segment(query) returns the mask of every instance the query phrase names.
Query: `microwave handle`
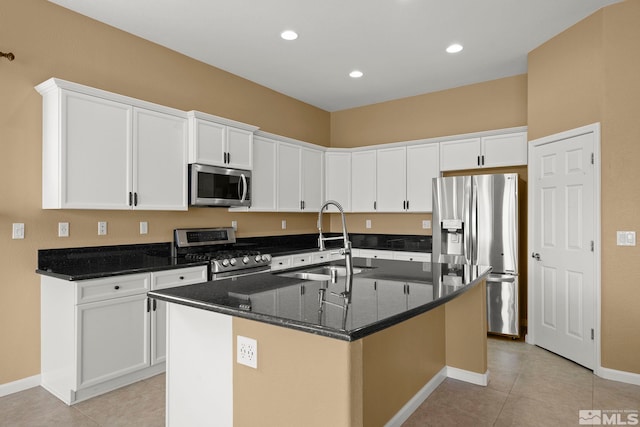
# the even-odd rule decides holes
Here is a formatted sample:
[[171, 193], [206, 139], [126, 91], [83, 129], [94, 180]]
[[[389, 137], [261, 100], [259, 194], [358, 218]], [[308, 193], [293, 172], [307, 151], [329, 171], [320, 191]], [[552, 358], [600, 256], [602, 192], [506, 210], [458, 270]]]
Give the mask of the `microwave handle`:
[[247, 194], [247, 183], [246, 178], [244, 174], [241, 174], [241, 177], [243, 186], [243, 190], [241, 200], [241, 202], [244, 202], [246, 198]]

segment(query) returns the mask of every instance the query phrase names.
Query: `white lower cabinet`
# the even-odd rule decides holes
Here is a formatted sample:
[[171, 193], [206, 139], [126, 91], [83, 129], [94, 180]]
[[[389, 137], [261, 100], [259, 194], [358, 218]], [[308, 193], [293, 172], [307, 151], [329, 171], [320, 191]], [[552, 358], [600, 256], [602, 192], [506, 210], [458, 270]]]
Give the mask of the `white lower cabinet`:
[[199, 266], [167, 271], [116, 276], [75, 282], [46, 276], [41, 276], [41, 385], [69, 405], [151, 376], [163, 372], [166, 353], [166, 308], [164, 303], [149, 299], [147, 295], [148, 290], [207, 281], [207, 266]]

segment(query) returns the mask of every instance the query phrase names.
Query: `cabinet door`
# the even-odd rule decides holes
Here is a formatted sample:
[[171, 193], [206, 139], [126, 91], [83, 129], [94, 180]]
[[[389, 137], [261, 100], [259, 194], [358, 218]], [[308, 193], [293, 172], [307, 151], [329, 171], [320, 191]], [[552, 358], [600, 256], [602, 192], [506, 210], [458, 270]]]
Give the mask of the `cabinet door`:
[[134, 208], [148, 210], [187, 210], [187, 120], [183, 118], [153, 111], [134, 108], [134, 157], [133, 180]]
[[302, 183], [302, 209], [305, 211], [318, 211], [323, 201], [323, 152], [319, 150], [315, 150], [303, 148], [301, 150], [301, 163], [302, 167], [301, 171]]
[[278, 189], [277, 193], [278, 207], [279, 211], [301, 211], [301, 191], [300, 158], [300, 148], [295, 146], [282, 143], [279, 142], [277, 152], [278, 157], [277, 168], [277, 175]]
[[520, 165], [527, 165], [527, 136], [526, 132], [491, 136], [482, 138], [482, 149], [484, 157], [484, 167], [496, 167]]
[[255, 137], [253, 142], [254, 162], [252, 173], [251, 188], [251, 205], [250, 210], [254, 211], [276, 211], [276, 155], [277, 143], [271, 140], [259, 137]]
[[472, 138], [470, 139], [440, 142], [440, 166], [442, 171], [449, 170], [471, 169], [479, 167], [478, 157], [481, 153], [480, 148], [480, 138]]
[[434, 300], [433, 291], [433, 285], [429, 284], [419, 283], [407, 283], [407, 308], [410, 309], [426, 304]]
[[396, 147], [398, 148], [383, 149], [377, 150], [377, 212], [403, 212], [406, 208], [406, 151], [405, 147]]
[[[128, 209], [128, 195], [131, 190], [132, 142], [132, 107], [127, 105], [73, 92], [62, 91], [62, 111], [52, 112], [45, 108], [45, 129], [47, 120], [53, 120], [50, 115], [60, 114], [56, 119], [61, 121], [61, 135], [49, 138], [46, 134], [43, 155], [43, 176], [51, 178], [48, 169], [60, 167], [55, 182], [61, 180], [61, 200], [53, 202], [55, 198], [46, 193], [43, 197], [43, 207], [95, 209]], [[53, 184], [45, 179], [43, 183], [43, 192], [47, 193]], [[58, 165], [58, 155], [62, 163]]]
[[432, 184], [433, 178], [438, 178], [440, 174], [439, 143], [432, 143], [407, 147], [407, 199], [409, 212], [432, 212]]
[[[150, 308], [151, 316], [150, 321], [151, 347], [150, 362], [152, 365], [166, 361], [166, 321], [167, 303], [163, 301], [152, 299]], [[207, 266], [192, 267], [153, 272], [151, 274], [151, 288], [154, 290], [205, 282], [208, 280], [208, 275]]]
[[407, 307], [407, 296], [405, 292], [405, 283], [394, 281], [377, 280], [377, 289], [378, 317], [381, 320], [405, 311]]
[[253, 132], [241, 129], [231, 127], [227, 127], [226, 134], [228, 159], [227, 160], [227, 166], [242, 169], [251, 170], [253, 166], [253, 153], [252, 149], [253, 141]]
[[201, 163], [211, 165], [225, 166], [225, 150], [226, 126], [218, 123], [197, 119], [193, 119], [191, 141], [193, 153], [190, 163]]
[[104, 381], [124, 375], [149, 366], [149, 315], [147, 311], [148, 300], [145, 293], [133, 296], [118, 298], [92, 303], [76, 305], [77, 333], [78, 388], [86, 388]]
[[[341, 205], [346, 212], [351, 211], [351, 153], [335, 152], [327, 152], [325, 155], [325, 200], [334, 200], [341, 204]], [[338, 212], [338, 209], [331, 205], [326, 210], [330, 212]]]
[[352, 153], [352, 173], [351, 177], [352, 187], [352, 212], [374, 212], [376, 201], [376, 150], [371, 151], [358, 151]]

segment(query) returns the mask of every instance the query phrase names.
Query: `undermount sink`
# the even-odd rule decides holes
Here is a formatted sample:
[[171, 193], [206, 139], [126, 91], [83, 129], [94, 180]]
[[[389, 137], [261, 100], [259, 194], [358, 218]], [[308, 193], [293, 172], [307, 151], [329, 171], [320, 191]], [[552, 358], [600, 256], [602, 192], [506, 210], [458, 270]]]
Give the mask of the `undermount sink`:
[[[281, 273], [280, 276], [316, 281], [331, 281], [332, 275], [339, 277], [346, 277], [347, 271], [345, 266], [320, 266], [291, 272]], [[353, 268], [353, 274], [357, 274], [362, 272], [363, 268]]]

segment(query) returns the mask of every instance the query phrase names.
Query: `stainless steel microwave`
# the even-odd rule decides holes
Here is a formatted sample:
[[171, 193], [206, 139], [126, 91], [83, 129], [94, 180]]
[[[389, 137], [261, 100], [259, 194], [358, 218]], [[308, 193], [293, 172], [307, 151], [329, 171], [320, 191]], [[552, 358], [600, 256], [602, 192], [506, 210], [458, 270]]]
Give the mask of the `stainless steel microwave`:
[[225, 207], [236, 206], [251, 206], [251, 171], [245, 170], [235, 169], [199, 164], [189, 164], [189, 202], [191, 206]]

